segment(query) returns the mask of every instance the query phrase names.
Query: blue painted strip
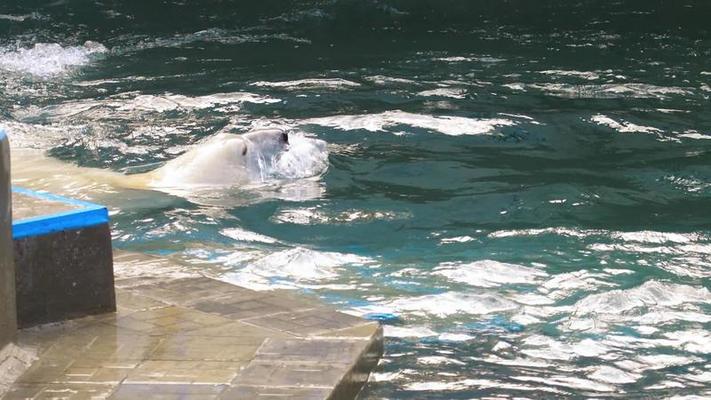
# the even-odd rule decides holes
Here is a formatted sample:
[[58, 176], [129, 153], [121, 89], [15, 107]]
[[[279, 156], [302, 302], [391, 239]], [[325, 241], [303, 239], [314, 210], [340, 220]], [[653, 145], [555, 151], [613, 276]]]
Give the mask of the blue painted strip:
[[43, 192], [37, 192], [30, 190], [13, 186], [12, 191], [18, 193], [37, 198], [58, 202], [62, 202], [77, 207], [76, 209], [68, 211], [47, 215], [22, 219], [13, 222], [13, 239], [19, 239], [31, 236], [39, 236], [66, 230], [77, 229], [108, 223], [109, 221], [108, 211], [106, 207], [91, 203], [68, 198]]
[[0, 140], [2, 140], [6, 138], [6, 134], [5, 134], [4, 130], [0, 129]]

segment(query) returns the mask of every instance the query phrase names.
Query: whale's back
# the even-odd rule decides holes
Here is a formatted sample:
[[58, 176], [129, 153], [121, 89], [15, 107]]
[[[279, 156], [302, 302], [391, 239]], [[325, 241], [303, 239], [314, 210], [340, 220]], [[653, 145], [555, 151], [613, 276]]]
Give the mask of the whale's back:
[[156, 188], [180, 188], [206, 186], [218, 187], [223, 186], [233, 186], [249, 181], [245, 156], [247, 144], [242, 136], [225, 134], [219, 134], [167, 163], [161, 168], [149, 173], [148, 186]]

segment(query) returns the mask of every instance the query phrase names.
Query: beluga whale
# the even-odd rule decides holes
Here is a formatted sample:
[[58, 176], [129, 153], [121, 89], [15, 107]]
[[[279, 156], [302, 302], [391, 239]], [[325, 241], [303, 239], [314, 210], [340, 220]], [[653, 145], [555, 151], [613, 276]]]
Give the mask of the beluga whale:
[[307, 178], [322, 174], [328, 168], [328, 152], [324, 141], [292, 133], [282, 129], [270, 128], [253, 130], [240, 135], [229, 133], [220, 133], [194, 146], [186, 152], [155, 170], [142, 174], [126, 175], [123, 186], [134, 188], [144, 188], [169, 191], [174, 190], [195, 190], [256, 185], [276, 180]]
[[247, 184], [266, 180], [275, 163], [289, 150], [289, 135], [286, 131], [278, 129], [259, 129], [240, 135], [221, 133], [192, 148], [185, 153], [153, 171], [145, 174], [140, 174], [131, 178], [138, 186], [153, 188], [228, 187]]
[[[260, 191], [277, 189], [282, 192], [285, 187], [292, 193], [296, 192], [298, 197], [328, 169], [328, 149], [325, 141], [308, 136], [301, 132], [277, 128], [254, 129], [242, 134], [226, 132], [218, 133], [192, 146], [184, 153], [149, 172], [134, 174], [125, 174], [104, 169], [79, 167], [51, 158], [32, 156], [24, 151], [17, 159], [17, 165], [28, 177], [38, 175], [37, 181], [45, 182], [47, 190], [64, 191], [60, 189], [52, 189], [56, 184], [65, 187], [95, 187], [97, 191], [108, 192], [123, 189], [154, 190], [190, 198], [199, 193], [215, 194], [230, 189]], [[57, 171], [49, 175], [47, 171]]]

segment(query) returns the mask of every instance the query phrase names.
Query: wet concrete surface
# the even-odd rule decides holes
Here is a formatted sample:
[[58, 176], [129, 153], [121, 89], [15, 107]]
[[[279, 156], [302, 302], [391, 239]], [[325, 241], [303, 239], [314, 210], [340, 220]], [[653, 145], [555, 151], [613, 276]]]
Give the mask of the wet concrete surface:
[[4, 399], [40, 399], [51, 398], [74, 399], [275, 399], [352, 399], [356, 397], [382, 353], [382, 329], [378, 324], [334, 311], [313, 299], [278, 291], [257, 292], [195, 274], [191, 269], [164, 258], [121, 252], [115, 256], [117, 312], [21, 330], [18, 336], [18, 347], [34, 356], [26, 371], [8, 387]]
[[12, 205], [13, 203], [12, 216], [14, 221], [29, 218], [50, 215], [70, 211], [77, 209], [77, 206], [59, 201], [53, 201], [43, 198], [39, 198], [16, 192], [12, 192]]

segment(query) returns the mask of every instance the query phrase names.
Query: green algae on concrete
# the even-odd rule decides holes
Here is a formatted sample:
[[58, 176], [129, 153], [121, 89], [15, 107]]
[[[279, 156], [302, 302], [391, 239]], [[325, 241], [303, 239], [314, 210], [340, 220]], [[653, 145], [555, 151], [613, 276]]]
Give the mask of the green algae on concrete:
[[352, 399], [356, 397], [382, 353], [382, 329], [378, 324], [334, 311], [313, 300], [282, 292], [257, 292], [194, 274], [167, 259], [122, 252], [115, 257], [116, 276], [117, 312], [22, 330], [17, 341], [24, 350], [36, 352], [37, 359], [10, 388], [5, 399], [50, 398], [61, 393], [61, 398], [156, 399], [256, 399], [277, 397], [295, 399]]

